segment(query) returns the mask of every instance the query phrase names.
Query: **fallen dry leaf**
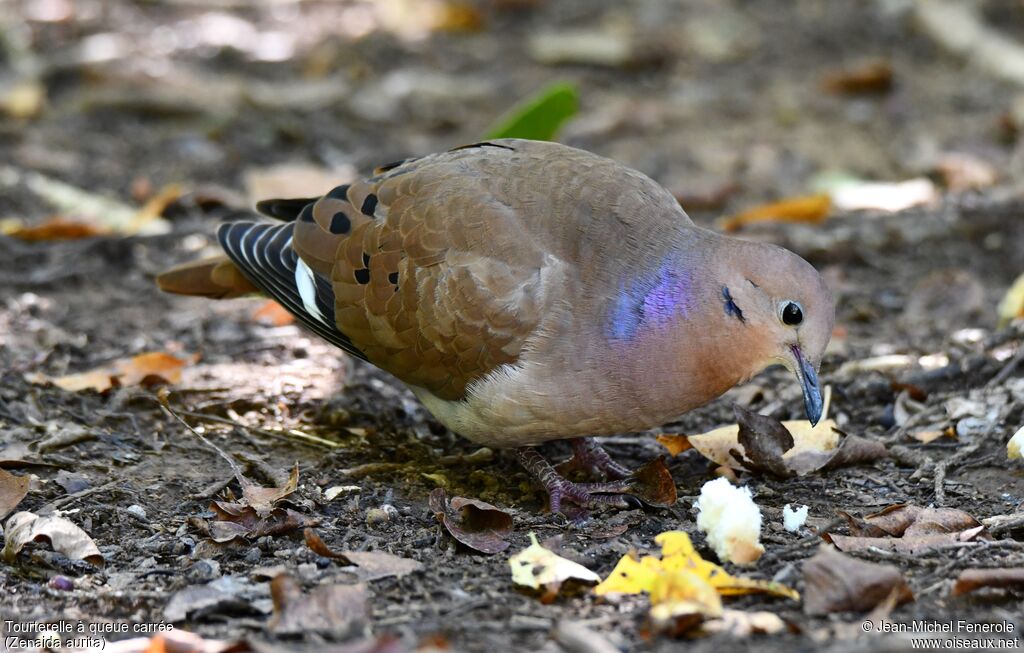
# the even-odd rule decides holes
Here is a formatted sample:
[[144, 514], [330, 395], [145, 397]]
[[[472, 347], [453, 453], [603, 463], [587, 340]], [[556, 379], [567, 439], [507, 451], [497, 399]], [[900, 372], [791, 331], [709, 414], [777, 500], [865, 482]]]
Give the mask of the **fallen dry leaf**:
[[0, 519], [6, 517], [10, 512], [14, 510], [17, 506], [27, 494], [29, 489], [30, 479], [29, 475], [20, 476], [12, 474], [0, 468]]
[[740, 595], [754, 593], [765, 593], [799, 600], [799, 593], [779, 583], [731, 576], [720, 566], [705, 560], [696, 552], [687, 533], [682, 531], [668, 531], [658, 535], [655, 540], [662, 548], [662, 557], [647, 556], [637, 559], [628, 554], [623, 556], [610, 574], [594, 591], [597, 595], [649, 593], [659, 575], [677, 570], [692, 572], [712, 585], [723, 596]]
[[997, 311], [998, 319], [998, 328], [1002, 328], [1015, 319], [1024, 317], [1024, 274], [1021, 274], [1013, 283], [999, 303]]
[[431, 492], [429, 499], [430, 508], [447, 531], [458, 541], [474, 550], [495, 555], [511, 546], [507, 539], [512, 533], [512, 519], [509, 514], [488, 503], [462, 497], [453, 497], [449, 503], [445, 491], [440, 487]]
[[72, 240], [93, 237], [109, 233], [109, 230], [102, 226], [80, 219], [74, 219], [61, 216], [55, 216], [33, 225], [25, 225], [18, 221], [13, 221], [5, 223], [2, 230], [6, 235], [30, 242]]
[[948, 533], [929, 533], [899, 537], [871, 537], [847, 536], [829, 533], [827, 538], [840, 550], [846, 552], [855, 552], [872, 548], [889, 551], [896, 551], [912, 555], [916, 555], [931, 551], [968, 545], [985, 529], [983, 525], [960, 532]]
[[786, 622], [776, 614], [765, 611], [746, 612], [732, 609], [724, 609], [720, 617], [705, 621], [701, 626], [701, 633], [708, 635], [724, 634], [734, 638], [745, 638], [757, 634], [763, 634], [768, 635], [782, 633], [788, 629]]
[[660, 574], [653, 580], [650, 592], [651, 607], [649, 613], [651, 624], [655, 630], [674, 636], [680, 636], [708, 618], [718, 618], [724, 613], [720, 594], [709, 582], [695, 573], [680, 568], [669, 572]]
[[542, 602], [549, 603], [554, 600], [563, 585], [570, 581], [586, 584], [598, 584], [601, 579], [597, 574], [577, 563], [557, 555], [552, 551], [540, 545], [533, 532], [529, 534], [531, 541], [530, 546], [509, 558], [512, 580], [515, 585], [543, 591], [541, 598]]
[[886, 536], [897, 537], [939, 533], [958, 533], [981, 525], [979, 521], [966, 512], [951, 508], [936, 508], [922, 507], [911, 504], [895, 504], [860, 520], [840, 510], [839, 514], [847, 520], [853, 534], [857, 536], [880, 537]]
[[197, 356], [181, 358], [162, 352], [147, 352], [130, 358], [119, 359], [107, 365], [85, 372], [58, 377], [49, 377], [42, 375], [33, 375], [27, 379], [34, 383], [51, 383], [70, 392], [76, 392], [87, 389], [104, 392], [116, 387], [137, 385], [148, 386], [180, 383], [183, 368], [197, 361]]
[[243, 494], [239, 501], [213, 501], [209, 508], [218, 518], [210, 524], [210, 538], [221, 544], [238, 538], [253, 539], [267, 535], [286, 534], [298, 529], [317, 525], [320, 521], [278, 504], [298, 488], [298, 464], [294, 466], [286, 483], [280, 487], [264, 487], [257, 485], [244, 476], [230, 459]]
[[892, 88], [893, 78], [893, 72], [889, 63], [885, 61], [870, 61], [853, 68], [827, 74], [822, 80], [822, 88], [831, 93], [848, 95], [865, 94], [875, 94], [888, 92]]
[[41, 517], [31, 512], [18, 512], [10, 517], [4, 527], [4, 542], [3, 557], [10, 564], [18, 554], [29, 542], [40, 541], [48, 541], [53, 550], [73, 560], [84, 560], [94, 565], [103, 565], [103, 557], [90, 536], [84, 531], [66, 518], [58, 516]]
[[808, 196], [794, 197], [754, 207], [740, 213], [721, 219], [718, 224], [723, 231], [730, 232], [736, 231], [747, 225], [762, 222], [774, 222], [807, 223], [815, 224], [820, 223], [828, 217], [832, 208], [832, 199], [827, 193]]
[[895, 588], [900, 602], [913, 600], [913, 596], [899, 569], [895, 566], [866, 562], [840, 553], [830, 546], [822, 544], [815, 556], [803, 563], [804, 588], [804, 612], [809, 615], [825, 615], [837, 612], [871, 610], [887, 598]]
[[392, 576], [399, 578], [422, 569], [422, 564], [418, 561], [393, 555], [385, 552], [373, 551], [335, 551], [329, 548], [312, 528], [305, 528], [304, 537], [307, 546], [318, 555], [338, 560], [344, 564], [357, 566], [359, 569], [356, 573], [360, 580], [366, 582]]
[[[827, 418], [830, 407], [831, 387], [826, 385], [824, 396], [823, 418], [813, 427], [804, 419], [783, 421], [782, 425], [792, 436], [794, 446], [785, 452], [784, 457], [789, 458], [806, 451], [829, 451], [837, 447], [840, 441], [840, 434], [836, 427], [835, 421]], [[689, 444], [705, 457], [719, 465], [741, 470], [747, 469], [733, 455], [734, 451], [743, 454], [743, 448], [739, 441], [739, 423], [721, 427], [701, 434], [688, 436]]]
[[957, 596], [975, 591], [982, 588], [1006, 588], [1018, 590], [1024, 588], [1024, 568], [989, 568], [985, 569], [967, 569], [960, 572], [950, 593], [951, 596]]
[[280, 574], [271, 581], [271, 593], [275, 611], [268, 624], [269, 631], [279, 635], [290, 634], [295, 635], [316, 632], [340, 639], [361, 633], [368, 627], [370, 615], [367, 588], [364, 584], [346, 585], [338, 584], [322, 585], [305, 594], [296, 580], [287, 574]]
[[690, 442], [688, 437], [684, 435], [664, 434], [659, 434], [655, 439], [664, 446], [673, 457], [677, 456], [684, 451], [691, 449], [693, 446]]
[[249, 198], [252, 203], [270, 198], [291, 197], [301, 198], [306, 197], [318, 197], [339, 184], [351, 181], [354, 176], [354, 170], [348, 169], [335, 170], [311, 165], [287, 163], [269, 167], [248, 169], [244, 173], [244, 184]]
[[268, 299], [258, 306], [251, 314], [252, 319], [257, 322], [274, 326], [285, 326], [294, 323], [295, 317], [277, 302], [274, 300]]
[[734, 409], [739, 423], [688, 438], [690, 442], [700, 453], [714, 462], [742, 470], [766, 472], [782, 478], [805, 475], [819, 471], [826, 471], [843, 466], [873, 462], [886, 457], [888, 453], [884, 445], [875, 441], [843, 433], [836, 428], [833, 420], [824, 419], [814, 426], [805, 420], [778, 421], [742, 408], [737, 405]]
[[629, 487], [626, 493], [652, 507], [668, 507], [674, 505], [677, 499], [677, 491], [675, 483], [662, 457], [657, 457], [632, 472], [628, 478]]

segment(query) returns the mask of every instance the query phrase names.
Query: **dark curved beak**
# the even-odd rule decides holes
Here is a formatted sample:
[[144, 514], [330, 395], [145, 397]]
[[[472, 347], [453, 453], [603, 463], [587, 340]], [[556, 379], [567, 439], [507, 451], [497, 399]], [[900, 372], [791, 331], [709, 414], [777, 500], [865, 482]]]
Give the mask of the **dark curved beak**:
[[817, 373], [814, 368], [803, 356], [799, 346], [792, 346], [792, 350], [797, 362], [796, 374], [802, 387], [806, 416], [812, 425], [816, 425], [821, 418], [823, 410], [823, 402], [821, 389]]

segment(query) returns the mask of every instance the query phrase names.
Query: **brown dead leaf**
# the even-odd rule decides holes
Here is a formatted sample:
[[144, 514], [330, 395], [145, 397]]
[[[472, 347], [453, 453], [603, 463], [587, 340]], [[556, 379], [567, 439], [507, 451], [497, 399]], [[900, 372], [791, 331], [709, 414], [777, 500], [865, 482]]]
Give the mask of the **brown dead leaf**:
[[1024, 589], [1024, 568], [990, 568], [986, 569], [967, 569], [960, 572], [952, 589], [950, 595], [955, 597], [964, 594], [983, 588], [1002, 588], [1018, 590]]
[[666, 434], [659, 434], [655, 439], [666, 448], [671, 456], [675, 457], [684, 451], [691, 449], [693, 446], [689, 441], [688, 437], [684, 435]]
[[318, 525], [320, 520], [299, 513], [289, 508], [276, 507], [263, 516], [259, 515], [253, 507], [241, 503], [214, 501], [209, 508], [217, 515], [217, 520], [210, 524], [210, 536], [215, 542], [224, 543], [238, 538], [255, 539], [264, 536], [275, 536], [289, 533], [302, 528]]
[[136, 385], [148, 386], [180, 383], [183, 368], [195, 362], [199, 357], [191, 356], [183, 359], [163, 352], [147, 352], [130, 358], [119, 359], [107, 365], [85, 372], [58, 377], [49, 377], [38, 375], [28, 378], [33, 383], [51, 383], [70, 392], [76, 392], [87, 389], [104, 392], [116, 387]]
[[[835, 428], [833, 422], [822, 429], [822, 421], [815, 427], [804, 421], [784, 422], [735, 406], [735, 412], [738, 419], [736, 441], [738, 446], [730, 447], [726, 461], [738, 461], [740, 468], [754, 471], [767, 472], [781, 478], [806, 475], [819, 471], [826, 471], [844, 466], [874, 462], [889, 455], [884, 445], [873, 440], [845, 434]], [[706, 456], [705, 449], [719, 452], [732, 441], [728, 426], [711, 433], [690, 438], [691, 443]]]
[[240, 476], [239, 481], [243, 492], [242, 502], [251, 507], [261, 516], [266, 516], [282, 500], [295, 492], [298, 486], [299, 471], [297, 462], [293, 467], [288, 479], [284, 486], [278, 487], [263, 487], [257, 485], [244, 476]]
[[796, 474], [801, 476], [820, 471], [829, 471], [840, 467], [872, 463], [888, 457], [888, 451], [883, 443], [854, 435], [848, 435], [837, 430], [840, 436], [839, 442], [835, 449], [825, 452], [818, 452], [806, 451], [792, 457], [789, 464]]
[[268, 299], [258, 306], [251, 314], [253, 320], [260, 323], [278, 327], [290, 325], [295, 322], [295, 317], [277, 302], [273, 300]]
[[870, 61], [855, 67], [827, 74], [822, 80], [822, 89], [835, 94], [850, 95], [887, 93], [893, 86], [893, 72], [889, 63], [885, 61]]
[[8, 236], [31, 242], [73, 240], [108, 234], [109, 230], [102, 226], [85, 220], [69, 218], [62, 216], [54, 216], [40, 223], [29, 226], [14, 222], [3, 230]]
[[735, 405], [734, 410], [739, 428], [738, 441], [743, 448], [743, 453], [736, 449], [730, 452], [733, 457], [741, 460], [745, 467], [752, 471], [767, 472], [781, 478], [787, 478], [795, 475], [782, 456], [794, 447], [794, 439], [790, 432], [777, 420]]
[[818, 224], [824, 221], [830, 214], [832, 207], [832, 198], [827, 194], [795, 197], [757, 206], [737, 214], [719, 220], [719, 227], [725, 232], [734, 232], [745, 226], [761, 222], [777, 222]]
[[19, 476], [10, 473], [0, 468], [0, 519], [6, 517], [9, 513], [15, 509], [28, 493], [30, 479], [29, 475]]
[[390, 576], [399, 577], [421, 570], [423, 565], [418, 561], [393, 555], [385, 552], [371, 551], [354, 551], [336, 552], [329, 548], [312, 528], [305, 528], [304, 533], [305, 542], [310, 549], [319, 555], [338, 560], [343, 564], [356, 566], [360, 569], [356, 573], [360, 580], [366, 582]]
[[271, 594], [274, 606], [274, 613], [268, 624], [269, 630], [277, 635], [290, 634], [305, 634], [312, 631], [340, 639], [361, 633], [368, 627], [370, 615], [367, 588], [362, 584], [349, 585], [333, 584], [320, 586], [305, 594], [296, 580], [287, 574], [280, 574], [271, 581]]
[[76, 525], [67, 519], [59, 516], [50, 516], [42, 517], [30, 512], [18, 512], [10, 517], [4, 527], [4, 542], [3, 557], [10, 564], [18, 554], [29, 542], [40, 541], [48, 541], [53, 550], [73, 560], [84, 560], [96, 566], [103, 564], [103, 557], [89, 535]]
[[803, 573], [805, 585], [804, 596], [804, 612], [809, 615], [825, 615], [837, 612], [871, 610], [884, 601], [895, 589], [899, 602], [913, 601], [913, 594], [896, 566], [866, 562], [840, 553], [830, 546], [822, 544], [815, 556], [803, 563]]
[[241, 537], [254, 539], [266, 535], [281, 535], [298, 529], [317, 525], [320, 521], [277, 504], [297, 490], [299, 473], [297, 463], [293, 468], [285, 485], [278, 487], [266, 487], [258, 486], [243, 475], [235, 462], [230, 460], [235, 476], [242, 488], [242, 497], [238, 502], [224, 501], [214, 501], [209, 508], [219, 517], [209, 526], [212, 540], [223, 543]]
[[629, 484], [628, 495], [632, 496], [650, 506], [657, 507], [668, 507], [674, 505], [677, 499], [677, 491], [675, 483], [661, 456], [654, 459], [633, 471], [628, 478]]
[[837, 511], [847, 522], [853, 535], [860, 537], [898, 537], [942, 533], [958, 533], [979, 526], [980, 522], [966, 512], [950, 508], [927, 508], [909, 504], [896, 504], [860, 519], [842, 511]]
[[839, 550], [846, 552], [854, 552], [873, 548], [889, 551], [895, 551], [912, 555], [916, 555], [931, 551], [969, 545], [983, 532], [985, 526], [979, 526], [960, 532], [940, 533], [907, 534], [902, 537], [873, 537], [847, 536], [829, 533], [827, 537]]
[[444, 488], [438, 488], [430, 493], [429, 504], [435, 515], [445, 528], [456, 540], [473, 549], [484, 553], [495, 554], [505, 550], [511, 545], [507, 538], [512, 532], [512, 519], [509, 514], [488, 503], [462, 497], [453, 497], [449, 503]]

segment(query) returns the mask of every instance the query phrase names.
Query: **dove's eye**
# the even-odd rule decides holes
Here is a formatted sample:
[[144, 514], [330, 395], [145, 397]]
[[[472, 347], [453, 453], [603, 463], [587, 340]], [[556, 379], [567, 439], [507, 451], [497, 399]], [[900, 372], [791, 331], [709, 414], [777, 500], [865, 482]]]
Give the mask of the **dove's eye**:
[[781, 310], [781, 319], [784, 324], [791, 326], [799, 325], [803, 319], [803, 312], [800, 304], [791, 301], [783, 304]]

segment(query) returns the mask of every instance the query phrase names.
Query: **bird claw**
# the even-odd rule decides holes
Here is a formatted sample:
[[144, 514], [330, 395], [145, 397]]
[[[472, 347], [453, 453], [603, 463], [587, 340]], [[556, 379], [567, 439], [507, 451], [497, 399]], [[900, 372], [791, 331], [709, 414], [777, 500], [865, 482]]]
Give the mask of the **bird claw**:
[[596, 442], [588, 438], [574, 438], [569, 441], [573, 449], [573, 457], [555, 466], [556, 470], [565, 477], [575, 472], [581, 472], [593, 476], [602, 476], [610, 480], [619, 480], [627, 478], [632, 474], [632, 470], [613, 460], [607, 452]]
[[[676, 498], [675, 485], [661, 458], [657, 459], [635, 471], [631, 471], [615, 462], [596, 443], [579, 445], [573, 440], [574, 457], [556, 468], [546, 461], [533, 447], [517, 449], [517, 456], [522, 464], [542, 485], [548, 494], [550, 512], [564, 514], [570, 521], [579, 522], [587, 517], [586, 509], [604, 505], [626, 508], [637, 507], [642, 503], [655, 506], [665, 506], [673, 504]], [[600, 472], [607, 476], [622, 476], [613, 480], [601, 482], [576, 482], [566, 479], [560, 472], [565, 469], [592, 469], [589, 465], [596, 462]]]

